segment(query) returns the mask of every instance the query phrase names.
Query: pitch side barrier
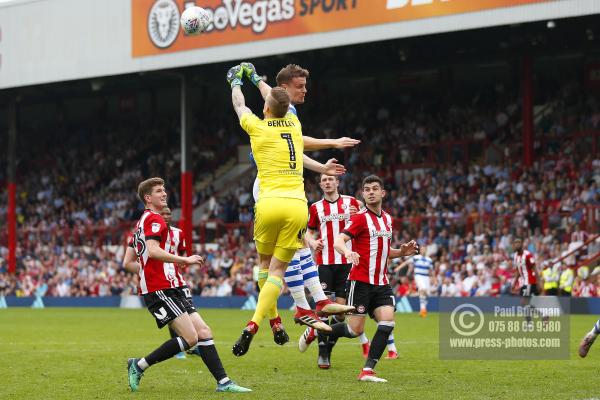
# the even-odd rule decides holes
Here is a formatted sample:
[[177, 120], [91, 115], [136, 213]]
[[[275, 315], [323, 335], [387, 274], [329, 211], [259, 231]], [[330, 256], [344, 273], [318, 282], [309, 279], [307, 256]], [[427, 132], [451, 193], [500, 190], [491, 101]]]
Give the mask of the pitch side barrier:
[[[43, 308], [48, 307], [107, 307], [140, 308], [144, 306], [141, 298], [137, 296], [75, 297], [38, 297], [34, 296], [26, 297], [7, 296], [0, 298], [0, 308], [23, 307]], [[206, 297], [194, 296], [194, 304], [200, 308], [223, 308], [252, 310], [256, 308], [256, 296], [248, 296]], [[600, 314], [600, 298], [570, 298], [570, 305], [571, 314]], [[419, 297], [397, 297], [396, 302], [396, 313], [419, 312]], [[478, 303], [488, 310], [493, 310], [501, 298], [495, 297], [477, 297]], [[293, 309], [293, 299], [289, 296], [282, 296], [278, 302], [279, 309]], [[428, 312], [439, 312], [440, 298], [431, 296], [428, 300]], [[464, 302], [469, 302], [470, 297], [463, 297]]]

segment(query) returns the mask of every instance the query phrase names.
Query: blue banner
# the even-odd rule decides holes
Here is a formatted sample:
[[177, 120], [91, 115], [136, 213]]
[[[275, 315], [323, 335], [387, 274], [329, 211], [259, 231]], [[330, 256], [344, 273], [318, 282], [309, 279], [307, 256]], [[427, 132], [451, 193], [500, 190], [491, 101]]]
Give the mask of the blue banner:
[[[120, 296], [107, 296], [105, 297], [42, 297], [43, 305], [47, 307], [120, 307], [122, 299]], [[193, 296], [194, 305], [200, 309], [205, 308], [217, 308], [254, 309], [256, 305], [256, 296], [205, 297]], [[600, 314], [600, 298], [570, 298], [571, 314]], [[397, 312], [419, 312], [419, 297], [414, 297], [396, 298]], [[35, 303], [36, 297], [26, 297], [6, 296], [5, 300], [7, 307], [30, 307]], [[428, 300], [427, 308], [429, 312], [439, 312], [440, 298], [431, 296]], [[279, 309], [290, 309], [293, 305], [293, 299], [289, 296], [281, 296], [278, 302]], [[478, 298], [490, 307], [502, 301], [502, 297]]]

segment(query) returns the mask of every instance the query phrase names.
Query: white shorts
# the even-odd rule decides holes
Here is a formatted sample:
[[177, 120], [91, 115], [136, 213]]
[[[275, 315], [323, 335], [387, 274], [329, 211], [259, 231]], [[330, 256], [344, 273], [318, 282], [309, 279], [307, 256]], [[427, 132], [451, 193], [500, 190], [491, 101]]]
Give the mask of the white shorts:
[[430, 287], [430, 280], [429, 276], [419, 275], [415, 274], [415, 280], [418, 290], [424, 290], [428, 292]]
[[256, 178], [253, 185], [253, 196], [255, 203], [258, 202], [259, 192], [259, 180], [257, 176]]

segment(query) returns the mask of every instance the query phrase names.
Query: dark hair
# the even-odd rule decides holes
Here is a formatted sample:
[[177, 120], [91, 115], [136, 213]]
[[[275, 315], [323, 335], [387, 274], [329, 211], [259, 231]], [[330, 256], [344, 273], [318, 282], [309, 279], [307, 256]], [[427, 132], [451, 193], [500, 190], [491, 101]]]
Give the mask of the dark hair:
[[299, 77], [303, 77], [308, 79], [309, 75], [309, 71], [295, 64], [289, 64], [280, 70], [276, 77], [276, 81], [277, 85], [288, 84], [292, 81], [293, 78]]
[[377, 183], [378, 183], [382, 189], [384, 189], [384, 185], [383, 181], [379, 176], [375, 175], [370, 175], [366, 177], [365, 177], [362, 182], [362, 186], [363, 188], [366, 184]]
[[268, 105], [271, 112], [275, 118], [283, 118], [287, 113], [289, 108], [290, 102], [290, 98], [285, 89], [279, 87], [275, 87], [271, 89], [270, 94], [271, 100]]
[[159, 186], [164, 186], [164, 180], [158, 177], [154, 177], [146, 180], [142, 182], [138, 185], [138, 196], [142, 203], [146, 204], [145, 198], [144, 200], [145, 195], [151, 195], [154, 187]]

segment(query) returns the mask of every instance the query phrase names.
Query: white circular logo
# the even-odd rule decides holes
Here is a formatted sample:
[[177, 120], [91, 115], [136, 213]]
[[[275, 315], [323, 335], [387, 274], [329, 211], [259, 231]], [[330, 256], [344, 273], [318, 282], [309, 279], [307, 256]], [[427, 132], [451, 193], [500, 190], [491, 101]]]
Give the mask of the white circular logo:
[[483, 328], [484, 322], [484, 316], [482, 310], [478, 307], [472, 304], [461, 304], [452, 311], [450, 318], [450, 322], [452, 327], [455, 332], [463, 336], [472, 336], [478, 333]]
[[173, 44], [177, 37], [179, 32], [179, 23], [180, 15], [178, 7], [174, 0], [157, 0], [151, 8], [148, 18], [148, 33], [153, 44], [159, 48], [167, 48]]

